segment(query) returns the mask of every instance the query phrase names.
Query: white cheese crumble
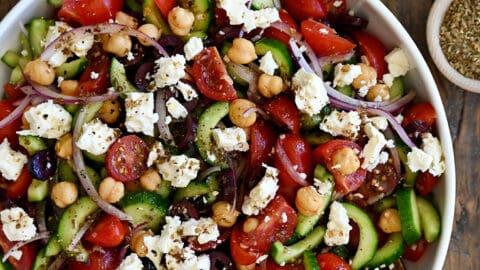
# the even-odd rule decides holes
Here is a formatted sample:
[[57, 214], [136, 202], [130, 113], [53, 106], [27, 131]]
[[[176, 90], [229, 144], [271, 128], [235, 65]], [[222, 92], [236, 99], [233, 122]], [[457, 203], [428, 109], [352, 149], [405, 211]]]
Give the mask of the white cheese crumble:
[[266, 169], [265, 174], [258, 184], [253, 188], [247, 196], [245, 196], [244, 201], [242, 205], [242, 212], [246, 215], [258, 215], [262, 209], [264, 209], [268, 204], [274, 197], [279, 187], [278, 184], [278, 178], [279, 170], [273, 167], [263, 164]]
[[380, 130], [386, 130], [388, 127], [388, 121], [385, 117], [381, 116], [377, 116], [371, 117], [364, 116], [363, 118], [363, 122], [365, 123], [369, 123], [373, 124], [374, 127]]
[[182, 232], [181, 221], [178, 216], [171, 217], [167, 215], [166, 219], [166, 224], [163, 226], [161, 234], [157, 242], [159, 252], [166, 254], [178, 249], [181, 249], [185, 246], [181, 238], [181, 230]]
[[295, 92], [295, 103], [297, 107], [300, 111], [312, 116], [312, 115], [320, 113], [322, 108], [329, 103], [329, 99], [325, 88], [322, 79], [313, 73], [308, 72], [302, 68], [297, 71], [292, 80], [292, 87]]
[[219, 229], [217, 224], [212, 218], [208, 217], [203, 217], [197, 220], [192, 218], [182, 223], [182, 236], [197, 236], [197, 240], [199, 244], [204, 244], [211, 241], [216, 241], [220, 235]]
[[186, 61], [183, 55], [178, 54], [170, 57], [162, 57], [155, 61], [156, 67], [156, 72], [152, 76], [157, 87], [162, 88], [168, 86], [177, 84], [180, 79], [185, 76], [185, 65]]
[[33, 238], [36, 233], [36, 229], [33, 218], [29, 217], [27, 213], [22, 208], [18, 207], [13, 207], [9, 209], [5, 209], [0, 212], [0, 219], [2, 223], [2, 229], [4, 233], [8, 240], [13, 241], [27, 241]]
[[352, 228], [349, 224], [349, 219], [346, 210], [341, 203], [335, 201], [331, 204], [330, 209], [329, 220], [327, 224], [327, 229], [324, 238], [325, 243], [329, 246], [334, 246], [347, 244], [349, 240], [349, 233]]
[[353, 80], [359, 76], [362, 72], [361, 68], [359, 65], [347, 64], [345, 65], [341, 64], [337, 64], [334, 69], [334, 78], [333, 85], [334, 87], [338, 86], [341, 87], [346, 86], [352, 84]]
[[321, 195], [326, 195], [331, 193], [332, 191], [333, 185], [330, 181], [326, 180], [327, 181], [322, 181], [316, 178], [314, 178], [314, 184], [313, 184], [316, 188], [317, 192]]
[[170, 115], [175, 119], [182, 119], [187, 117], [188, 115], [188, 111], [176, 98], [172, 97], [170, 97], [167, 101], [166, 103], [166, 107]]
[[125, 102], [126, 114], [126, 118], [125, 125], [128, 132], [141, 132], [146, 135], [150, 136], [154, 136], [154, 124], [158, 121], [159, 117], [157, 113], [154, 113], [154, 97], [153, 93], [132, 92], [126, 94]]
[[216, 128], [212, 130], [212, 136], [215, 141], [217, 146], [222, 149], [228, 152], [233, 151], [239, 151], [244, 152], [249, 150], [249, 145], [247, 139], [246, 133], [244, 129], [237, 127], [233, 127], [231, 128], [223, 128], [225, 129]]
[[210, 260], [208, 255], [204, 254], [197, 257], [194, 252], [190, 247], [185, 247], [187, 248], [176, 250], [168, 254], [166, 254], [165, 259], [167, 269], [178, 270], [210, 270]]
[[383, 82], [390, 88], [392, 87], [393, 83], [393, 82], [395, 78], [392, 74], [388, 73], [385, 73], [382, 78]]
[[28, 161], [28, 157], [22, 153], [15, 151], [11, 149], [9, 141], [5, 137], [3, 141], [0, 145], [0, 155], [1, 159], [0, 166], [0, 173], [6, 180], [15, 181], [19, 177], [24, 166]]
[[184, 46], [184, 51], [186, 60], [191, 60], [199, 53], [203, 50], [203, 43], [201, 39], [197, 37], [191, 37], [188, 41]]
[[359, 114], [357, 111], [353, 111], [347, 112], [334, 110], [327, 116], [323, 120], [320, 125], [320, 129], [334, 136], [341, 136], [352, 139], [356, 138], [360, 129], [362, 122]]
[[142, 262], [136, 253], [131, 253], [129, 256], [125, 257], [121, 263], [116, 269], [117, 270], [138, 270], [143, 268], [143, 266]]
[[195, 158], [190, 158], [185, 155], [173, 155], [167, 160], [161, 163], [157, 164], [158, 171], [162, 175], [163, 179], [167, 181], [171, 181], [171, 185], [174, 187], [185, 187], [189, 184], [191, 180], [195, 179], [200, 168], [200, 161]]
[[218, 0], [219, 7], [225, 10], [229, 19], [231, 25], [243, 25], [243, 31], [249, 32], [256, 28], [261, 28], [263, 29], [269, 27], [273, 23], [280, 20], [279, 14], [277, 9], [273, 8], [266, 8], [259, 10], [252, 10], [247, 7], [246, 4], [249, 0]]
[[407, 154], [407, 163], [409, 167], [413, 172], [420, 171], [424, 172], [428, 170], [432, 175], [436, 176], [440, 176], [445, 170], [445, 163], [443, 159], [443, 152], [439, 140], [429, 133], [423, 133], [422, 136], [422, 149], [417, 148], [413, 148], [412, 151]]
[[385, 146], [392, 145], [392, 142], [388, 141], [383, 134], [370, 123], [367, 123], [364, 128], [364, 130], [370, 140], [367, 143], [364, 147], [360, 155], [364, 160], [361, 166], [364, 169], [368, 169], [366, 170], [371, 171], [379, 164], [383, 164], [387, 162], [388, 158], [388, 154], [382, 151]]
[[72, 117], [69, 112], [65, 110], [63, 106], [55, 103], [51, 100], [37, 105], [27, 110], [24, 114], [24, 116], [29, 125], [30, 129], [26, 130], [18, 131], [17, 134], [22, 135], [31, 135], [51, 139], [57, 139], [70, 131], [71, 127]]
[[384, 58], [388, 65], [388, 69], [390, 74], [395, 77], [397, 77], [405, 75], [410, 69], [410, 65], [407, 56], [403, 50], [404, 49], [398, 48], [396, 48], [389, 53]]
[[198, 93], [194, 90], [192, 86], [186, 83], [179, 81], [176, 86], [176, 90], [177, 88], [182, 94], [183, 98], [187, 101], [191, 101], [194, 99], [198, 98]]
[[90, 153], [94, 155], [100, 155], [106, 153], [111, 145], [115, 142], [119, 135], [115, 129], [109, 127], [98, 119], [97, 118], [87, 123], [84, 123], [82, 127], [82, 133], [76, 142], [77, 147]]
[[265, 73], [269, 75], [274, 75], [275, 70], [278, 68], [278, 64], [275, 61], [271, 52], [272, 51], [267, 51], [267, 53], [259, 60], [260, 64], [259, 69]]
[[94, 72], [93, 70], [90, 74], [90, 79], [95, 80], [99, 78], [99, 73]]
[[153, 165], [154, 163], [158, 161], [160, 157], [165, 157], [165, 151], [163, 146], [161, 142], [156, 141], [152, 146], [148, 156], [147, 162], [147, 166], [149, 167]]

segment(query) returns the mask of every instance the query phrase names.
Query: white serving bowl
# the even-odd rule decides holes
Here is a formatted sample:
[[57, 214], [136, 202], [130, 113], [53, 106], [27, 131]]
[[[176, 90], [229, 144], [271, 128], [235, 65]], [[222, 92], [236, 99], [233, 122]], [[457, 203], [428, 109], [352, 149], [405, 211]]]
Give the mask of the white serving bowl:
[[[419, 99], [430, 101], [435, 108], [438, 116], [436, 129], [444, 150], [446, 166], [446, 172], [434, 192], [436, 201], [442, 220], [442, 232], [440, 238], [433, 245], [428, 248], [427, 252], [418, 263], [406, 265], [409, 270], [422, 269], [441, 269], [445, 260], [450, 238], [454, 213], [455, 197], [455, 170], [453, 150], [449, 128], [444, 108], [434, 80], [422, 55], [409, 35], [391, 12], [378, 0], [349, 0], [349, 7], [354, 9], [355, 13], [369, 20], [368, 31], [374, 34], [384, 42], [388, 49], [399, 47], [403, 48], [408, 55], [412, 68], [407, 77], [406, 84], [408, 88], [416, 91]], [[32, 18], [40, 16], [48, 16], [53, 12], [46, 1], [30, 0], [21, 0], [2, 21], [0, 25], [0, 39], [2, 44], [0, 48], [0, 56], [9, 49], [19, 49], [18, 37], [21, 30], [20, 23], [28, 22]], [[0, 63], [0, 85], [8, 82], [10, 70], [6, 65]], [[0, 88], [0, 94], [4, 90]]]

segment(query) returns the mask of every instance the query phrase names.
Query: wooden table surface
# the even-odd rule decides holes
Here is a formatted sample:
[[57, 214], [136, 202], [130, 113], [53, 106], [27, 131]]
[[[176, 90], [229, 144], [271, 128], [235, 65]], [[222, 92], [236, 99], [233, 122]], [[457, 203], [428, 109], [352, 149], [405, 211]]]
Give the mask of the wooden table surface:
[[[480, 198], [477, 193], [480, 189], [480, 169], [478, 168], [480, 159], [480, 96], [460, 89], [445, 79], [434, 65], [428, 51], [425, 34], [426, 21], [432, 0], [412, 1], [382, 0], [393, 12], [411, 35], [428, 63], [438, 86], [447, 113], [455, 151], [457, 182], [456, 187], [457, 191], [455, 217], [451, 241], [444, 269], [448, 270], [459, 269], [480, 269], [480, 261], [477, 257], [480, 253], [480, 213], [479, 208]], [[0, 19], [15, 4], [18, 0], [0, 0]]]

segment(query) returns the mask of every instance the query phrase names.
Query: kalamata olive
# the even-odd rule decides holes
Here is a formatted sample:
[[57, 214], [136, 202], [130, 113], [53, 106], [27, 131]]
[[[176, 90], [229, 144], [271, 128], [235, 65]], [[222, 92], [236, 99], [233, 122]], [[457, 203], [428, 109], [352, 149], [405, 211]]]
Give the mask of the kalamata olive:
[[33, 177], [42, 180], [47, 180], [55, 174], [57, 165], [57, 161], [55, 151], [52, 149], [48, 149], [36, 153], [32, 158], [29, 163], [29, 169]]
[[340, 29], [346, 31], [358, 31], [362, 30], [367, 27], [369, 21], [363, 18], [356, 16], [349, 15], [348, 13], [344, 13], [334, 17], [331, 21], [332, 24], [335, 29]]
[[165, 35], [160, 38], [159, 43], [167, 51], [169, 55], [182, 54], [183, 54], [184, 41], [179, 38], [179, 37], [172, 35]]
[[120, 62], [126, 67], [128, 67], [136, 65], [144, 58], [145, 54], [144, 47], [139, 44], [140, 43], [135, 42], [132, 47], [131, 51], [131, 55], [126, 57], [120, 58], [119, 59]]
[[218, 251], [214, 251], [210, 253], [209, 252], [210, 262], [210, 270], [231, 270], [235, 269], [232, 261], [225, 253]]
[[195, 120], [190, 114], [183, 122], [172, 123], [171, 128], [175, 141], [179, 149], [185, 149], [194, 144], [195, 136], [196, 138], [198, 124], [196, 118]]
[[143, 268], [143, 270], [156, 270], [156, 268], [154, 264], [151, 260], [146, 257], [141, 257], [143, 258], [140, 258], [142, 262]]
[[197, 252], [205, 252], [216, 248], [224, 243], [230, 238], [231, 234], [231, 228], [229, 228], [219, 227], [220, 233], [220, 235], [217, 240], [214, 240], [201, 244], [198, 242], [198, 238], [194, 236], [189, 238], [188, 237], [187, 243], [188, 241], [188, 246], [193, 250]]
[[198, 211], [195, 207], [195, 205], [187, 200], [183, 200], [179, 202], [171, 205], [169, 212], [170, 216], [178, 216], [183, 220], [187, 220], [191, 218], [195, 219], [199, 219], [199, 216]]
[[145, 90], [148, 86], [150, 81], [146, 79], [148, 73], [152, 74], [154, 67], [154, 63], [152, 62], [146, 62], [139, 66], [135, 74], [135, 83], [137, 87], [141, 90]]

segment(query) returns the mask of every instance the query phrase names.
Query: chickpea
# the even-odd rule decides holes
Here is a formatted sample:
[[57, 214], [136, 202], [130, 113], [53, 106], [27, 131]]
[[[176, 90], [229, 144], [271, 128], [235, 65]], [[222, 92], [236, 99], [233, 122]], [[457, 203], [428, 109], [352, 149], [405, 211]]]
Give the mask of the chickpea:
[[355, 89], [359, 89], [365, 86], [371, 85], [375, 82], [377, 78], [377, 74], [374, 68], [370, 66], [363, 63], [358, 64], [361, 68], [361, 74], [358, 76], [353, 80], [352, 85]]
[[64, 159], [72, 159], [73, 145], [72, 133], [68, 133], [64, 135], [58, 140], [57, 141], [55, 145], [55, 151], [57, 156]]
[[212, 205], [213, 216], [212, 217], [217, 224], [222, 227], [232, 227], [236, 222], [237, 218], [240, 214], [240, 212], [236, 210], [232, 211], [232, 205], [225, 201], [219, 201]]
[[65, 80], [60, 83], [60, 89], [61, 93], [65, 95], [73, 96], [75, 95], [79, 84], [78, 81], [74, 80]]
[[258, 80], [258, 89], [261, 95], [267, 98], [270, 98], [282, 92], [284, 87], [282, 78], [278, 76], [274, 76], [264, 73], [262, 74], [261, 74]]
[[256, 104], [246, 99], [239, 99], [241, 98], [233, 100], [230, 104], [229, 111], [229, 116], [232, 123], [241, 128], [246, 128], [254, 124], [256, 120], [256, 115], [255, 111], [251, 111], [251, 109], [256, 107]]
[[153, 191], [157, 190], [160, 186], [162, 180], [158, 172], [151, 168], [150, 167], [140, 178], [140, 183], [143, 188], [149, 191]]
[[402, 229], [398, 210], [397, 210], [393, 208], [389, 208], [385, 210], [384, 210], [381, 215], [378, 221], [378, 225], [385, 233], [389, 233], [400, 232], [401, 230]]
[[27, 63], [23, 71], [25, 75], [32, 81], [40, 85], [45, 86], [51, 85], [55, 79], [55, 73], [54, 69], [50, 67], [48, 63], [39, 59], [37, 59]]
[[108, 38], [104, 40], [103, 45], [103, 49], [107, 52], [112, 53], [119, 57], [125, 57], [130, 51], [132, 47], [132, 42], [129, 36], [125, 33], [116, 33], [114, 34], [113, 34]]
[[257, 56], [255, 50], [254, 45], [250, 40], [242, 38], [235, 38], [233, 41], [232, 47], [227, 51], [227, 55], [230, 60], [234, 63], [239, 64], [247, 64], [257, 59]]
[[173, 33], [179, 36], [183, 36], [187, 35], [190, 31], [193, 25], [195, 19], [194, 14], [189, 10], [178, 6], [174, 8], [168, 13], [168, 22], [171, 29]]
[[349, 147], [344, 147], [334, 152], [332, 160], [336, 170], [343, 174], [343, 175], [347, 175], [352, 173], [356, 171], [360, 166], [360, 161], [354, 149], [353, 149]]
[[124, 190], [125, 188], [123, 183], [118, 181], [117, 181], [111, 177], [107, 177], [101, 181], [99, 188], [99, 194], [101, 198], [110, 203], [115, 203], [119, 201], [124, 195]]
[[104, 122], [110, 124], [115, 123], [118, 119], [121, 113], [121, 103], [116, 99], [112, 100], [110, 100], [104, 101], [98, 113], [98, 117]]
[[390, 98], [390, 90], [388, 86], [384, 84], [377, 84], [371, 87], [370, 87], [366, 96], [367, 101], [379, 101], [377, 102], [388, 101]]
[[[161, 31], [153, 24], [142, 24], [138, 29], [138, 30], [151, 38], [155, 40], [157, 40], [159, 39], [161, 35]], [[139, 41], [142, 45], [146, 46], [150, 46], [151, 45], [148, 41], [143, 39], [139, 39]]]
[[141, 230], [134, 234], [131, 240], [131, 249], [140, 257], [144, 257], [148, 254], [148, 249], [145, 245], [144, 240], [145, 236], [153, 236], [153, 234], [151, 231]]
[[115, 22], [121, 24], [128, 26], [128, 27], [136, 29], [138, 27], [138, 23], [137, 19], [123, 12], [119, 11], [118, 13], [117, 11], [115, 18]]
[[245, 221], [243, 225], [243, 230], [245, 233], [249, 233], [252, 232], [258, 227], [259, 223], [258, 219], [254, 217], [248, 217]]
[[306, 186], [298, 189], [295, 200], [295, 204], [297, 208], [300, 213], [306, 216], [312, 216], [318, 214], [320, 214], [324, 207], [325, 202], [323, 196], [317, 192], [313, 186]]
[[74, 183], [65, 181], [61, 182], [59, 182], [54, 185], [51, 192], [51, 197], [52, 199], [58, 207], [63, 208], [64, 208], [70, 205], [76, 201], [78, 197], [78, 191], [77, 187]]

